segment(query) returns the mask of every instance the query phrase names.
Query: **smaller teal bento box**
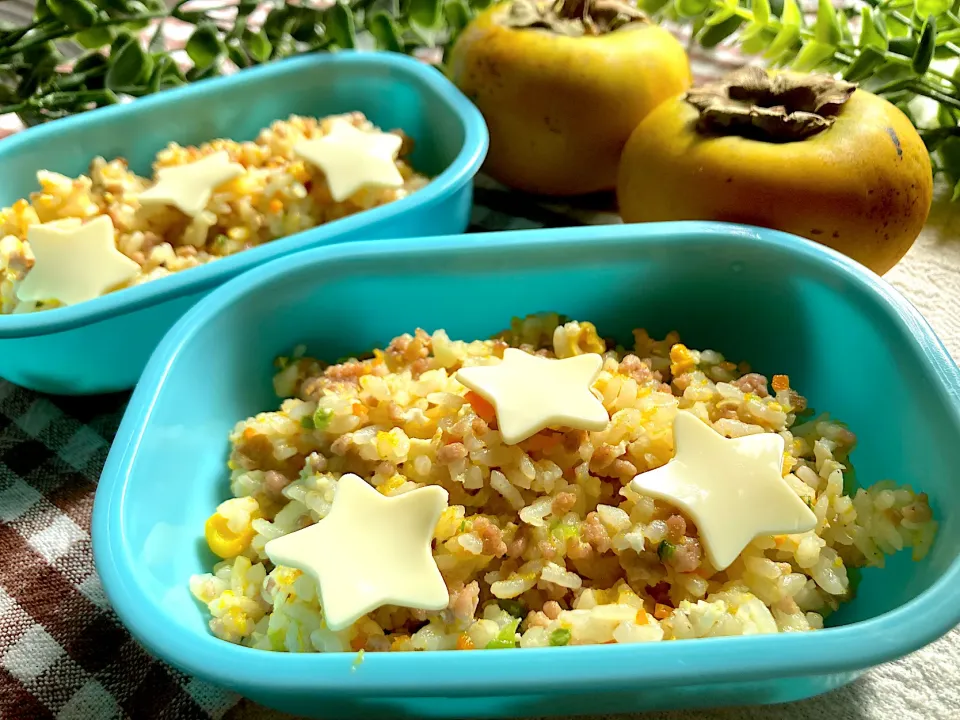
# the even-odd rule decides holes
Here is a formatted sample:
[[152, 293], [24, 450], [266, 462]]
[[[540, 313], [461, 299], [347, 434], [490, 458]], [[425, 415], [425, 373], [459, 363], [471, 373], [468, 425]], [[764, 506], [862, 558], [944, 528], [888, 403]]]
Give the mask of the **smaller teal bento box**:
[[[224, 286], [196, 305], [162, 341], [135, 390], [100, 479], [93, 512], [93, 551], [106, 595], [125, 625], [150, 651], [183, 671], [289, 713], [319, 717], [525, 717], [787, 702], [829, 691], [853, 680], [869, 668], [908, 654], [948, 632], [960, 619], [960, 372], [921, 315], [883, 280], [834, 251], [783, 233], [719, 223], [657, 223], [642, 225], [556, 229], [338, 245], [278, 260]], [[819, 631], [647, 643], [506, 650], [317, 654], [277, 653], [230, 644], [212, 636], [204, 610], [187, 589], [191, 574], [208, 571], [214, 560], [204, 541], [204, 521], [228, 494], [228, 435], [238, 421], [279, 405], [273, 390], [274, 358], [304, 342], [308, 353], [327, 361], [379, 346], [405, 331], [445, 329], [452, 339], [471, 340], [498, 333], [515, 316], [547, 311], [594, 322], [600, 332], [626, 343], [632, 328], [646, 327], [654, 338], [675, 329], [691, 347], [715, 349], [729, 358], [745, 358], [760, 373], [786, 373], [810, 403], [847, 422], [859, 439], [851, 459], [864, 486], [889, 478], [927, 493], [940, 530], [927, 557], [915, 563], [907, 550], [887, 558], [886, 567], [865, 569], [855, 597]]]
[[407, 56], [391, 53], [351, 51], [298, 57], [174, 89], [127, 104], [108, 107], [27, 130], [0, 142], [0, 208], [37, 190], [36, 172], [42, 169], [73, 176], [86, 172], [93, 157], [124, 157], [136, 173], [149, 176], [152, 157], [171, 141], [189, 145], [219, 138], [248, 141], [271, 122], [295, 114], [319, 116], [359, 110], [384, 130], [400, 128], [414, 140], [413, 166], [434, 180], [406, 198], [193, 268], [73, 306], [35, 313], [0, 316], [0, 377], [30, 389], [57, 394], [92, 394], [129, 389], [134, 386], [151, 352], [167, 330], [197, 300], [222, 282], [269, 260], [307, 248], [357, 240], [453, 234], [466, 230], [472, 206], [472, 180], [487, 153], [488, 133], [480, 112], [436, 69]]

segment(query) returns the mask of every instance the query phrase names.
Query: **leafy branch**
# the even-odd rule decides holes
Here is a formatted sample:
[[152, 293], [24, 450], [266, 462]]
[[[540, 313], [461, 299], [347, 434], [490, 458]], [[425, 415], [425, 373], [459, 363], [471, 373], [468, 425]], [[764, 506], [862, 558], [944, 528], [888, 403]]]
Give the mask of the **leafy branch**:
[[[489, 0], [267, 0], [238, 0], [202, 10], [191, 9], [189, 0], [182, 0], [168, 10], [162, 0], [38, 0], [32, 21], [23, 27], [0, 23], [0, 114], [16, 112], [25, 124], [33, 125], [120, 101], [123, 96], [137, 97], [216, 75], [233, 68], [244, 68], [299, 54], [349, 48], [376, 48], [410, 54], [432, 53], [441, 59], [443, 50]], [[195, 26], [185, 46], [188, 62], [179, 64], [164, 46], [163, 27], [171, 19]], [[86, 51], [71, 65], [65, 65], [64, 45], [72, 41]], [[249, 21], [254, 12], [266, 5], [267, 15], [256, 28]]]
[[[815, 71], [835, 74], [893, 102], [913, 121], [931, 154], [934, 170], [954, 186], [954, 200], [960, 198], [960, 34], [960, 0], [866, 0], [848, 8], [835, 8], [830, 0], [819, 0], [815, 21], [808, 24], [795, 0], [641, 0], [641, 7], [653, 16], [691, 25], [694, 38], [702, 47], [713, 48], [725, 42], [773, 67], [787, 68], [803, 72]], [[920, 97], [933, 111], [929, 120], [920, 116], [916, 98]]]

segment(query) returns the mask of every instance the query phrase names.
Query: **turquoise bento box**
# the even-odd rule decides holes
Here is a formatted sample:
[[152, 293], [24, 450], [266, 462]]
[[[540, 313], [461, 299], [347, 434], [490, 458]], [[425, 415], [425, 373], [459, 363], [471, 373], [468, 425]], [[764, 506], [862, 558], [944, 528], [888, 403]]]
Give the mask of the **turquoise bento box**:
[[74, 176], [84, 172], [95, 155], [126, 158], [134, 171], [149, 176], [151, 159], [168, 143], [195, 144], [217, 138], [252, 140], [262, 127], [293, 114], [318, 116], [360, 110], [383, 129], [402, 128], [416, 143], [411, 160], [416, 169], [435, 177], [427, 187], [398, 201], [314, 228], [192, 269], [70, 307], [35, 313], [0, 316], [0, 377], [30, 389], [59, 394], [92, 394], [129, 389], [135, 384], [151, 352], [168, 329], [198, 299], [228, 279], [268, 261], [298, 250], [348, 241], [460, 233], [466, 229], [471, 214], [473, 178], [486, 154], [489, 139], [481, 114], [437, 69], [400, 54], [373, 52], [341, 52], [309, 55], [268, 64], [229, 76], [198, 82], [125, 104], [100, 109], [27, 130], [0, 142], [0, 208], [37, 191], [36, 172], [43, 169]]
[[[671, 708], [788, 702], [823, 693], [853, 680], [870, 667], [906, 655], [950, 631], [960, 618], [960, 372], [918, 312], [880, 278], [829, 249], [782, 233], [724, 224], [666, 223], [533, 231], [342, 245], [312, 250], [256, 268], [206, 297], [179, 321], [152, 356], [126, 412], [100, 480], [93, 513], [93, 551], [106, 594], [124, 624], [150, 651], [183, 671], [283, 711], [317, 717], [493, 717], [592, 714]], [[888, 559], [886, 569], [865, 569], [856, 597], [817, 632], [637, 644], [513, 650], [376, 654], [288, 654], [249, 649], [218, 640], [208, 631], [204, 611], [187, 590], [190, 574], [207, 571], [214, 561], [203, 541], [204, 520], [228, 493], [228, 433], [237, 421], [278, 405], [271, 383], [274, 357], [304, 342], [309, 352], [328, 361], [383, 344], [404, 331], [445, 329], [454, 340], [488, 337], [517, 316], [546, 310], [595, 323], [602, 334], [628, 340], [633, 327], [646, 327], [655, 338], [675, 329], [691, 347], [716, 349], [730, 358], [745, 358], [761, 373], [786, 373], [811, 404], [847, 421], [860, 440], [852, 458], [859, 480], [868, 484], [890, 477], [927, 493], [940, 528], [928, 557], [914, 564], [906, 552]]]

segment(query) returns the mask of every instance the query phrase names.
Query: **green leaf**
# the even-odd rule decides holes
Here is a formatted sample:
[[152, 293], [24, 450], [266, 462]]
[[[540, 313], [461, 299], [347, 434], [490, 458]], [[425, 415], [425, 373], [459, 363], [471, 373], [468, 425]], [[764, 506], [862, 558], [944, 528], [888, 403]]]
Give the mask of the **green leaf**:
[[135, 40], [134, 36], [129, 32], [125, 30], [120, 30], [111, 45], [110, 50], [110, 55], [113, 56], [119, 53], [126, 44]]
[[869, 45], [862, 49], [856, 59], [845, 70], [842, 77], [849, 82], [858, 82], [869, 76], [885, 59], [883, 51], [871, 45]]
[[233, 38], [226, 43], [227, 56], [236, 67], [240, 69], [251, 66], [251, 62], [244, 48], [238, 38]]
[[795, 0], [785, 0], [783, 12], [781, 18], [781, 29], [765, 54], [766, 58], [777, 58], [782, 55], [792, 47], [800, 37], [800, 28], [802, 17], [801, 12]]
[[931, 15], [939, 16], [951, 9], [952, 4], [952, 0], [915, 0], [915, 12], [918, 17], [927, 17]]
[[734, 16], [734, 11], [728, 7], [724, 7], [719, 9], [707, 16], [704, 22], [705, 27], [710, 27], [721, 24], [730, 18]]
[[408, 0], [405, 14], [411, 23], [425, 29], [436, 29], [440, 23], [442, 7], [441, 0]]
[[291, 15], [290, 8], [286, 5], [275, 8], [269, 12], [263, 23], [261, 30], [270, 41], [271, 43], [276, 44], [287, 31], [287, 23], [293, 24], [296, 20]]
[[118, 53], [112, 54], [109, 59], [110, 64], [106, 78], [106, 85], [109, 89], [117, 91], [136, 86], [150, 77], [153, 69], [153, 58], [146, 53], [138, 40], [134, 40], [124, 44]]
[[308, 43], [315, 42], [324, 35], [325, 29], [321, 21], [321, 13], [314, 8], [300, 7], [294, 17], [296, 19], [291, 33], [293, 38], [298, 41]]
[[881, 23], [888, 38], [904, 38], [911, 34], [911, 27], [892, 16], [888, 17], [879, 12], [874, 15], [875, 23], [876, 21], [879, 28]]
[[196, 66], [189, 69], [186, 74], [186, 80], [191, 83], [210, 78], [216, 76], [218, 73], [218, 65], [214, 63], [205, 68], [202, 69]]
[[817, 17], [814, 30], [815, 38], [818, 42], [826, 45], [835, 46], [841, 41], [842, 37], [841, 28], [837, 16], [837, 12], [834, 8], [831, 0], [819, 0]]
[[296, 44], [290, 36], [284, 35], [279, 38], [273, 45], [271, 56], [271, 60], [274, 60], [292, 56], [298, 53], [298, 49]]
[[782, 18], [785, 6], [784, 0], [770, 0], [770, 5], [771, 15], [778, 18]]
[[761, 29], [760, 32], [745, 39], [744, 38], [745, 33], [740, 36], [740, 48], [743, 53], [749, 55], [753, 55], [762, 52], [768, 48], [774, 40], [776, 36], [773, 31], [766, 29]]
[[[641, 0], [638, 4], [638, 8], [649, 15], [654, 15], [660, 12], [671, 0]], [[476, 2], [472, 4], [479, 10], [481, 9]]]
[[798, 72], [810, 72], [816, 69], [833, 56], [836, 50], [834, 45], [821, 42], [817, 40], [811, 40], [805, 44], [792, 63], [792, 69]]
[[223, 55], [226, 49], [215, 25], [210, 22], [203, 22], [198, 26], [185, 45], [185, 50], [198, 72], [203, 72], [216, 64], [217, 60]]
[[934, 52], [936, 48], [936, 19], [933, 15], [929, 15], [923, 25], [916, 50], [912, 58], [911, 65], [915, 73], [920, 77], [927, 72], [933, 59]]
[[754, 18], [753, 22], [763, 28], [769, 24], [771, 15], [771, 9], [768, 0], [753, 0], [752, 5], [752, 9]]
[[247, 28], [242, 35], [242, 41], [246, 48], [248, 54], [256, 63], [263, 63], [270, 59], [272, 50], [272, 46], [270, 41], [263, 32], [255, 32]]
[[862, 49], [869, 46], [883, 51], [887, 50], [888, 42], [885, 32], [882, 32], [875, 22], [872, 8], [864, 5], [861, 9], [861, 33], [858, 42], [858, 47]]
[[448, 26], [451, 32], [454, 36], [463, 31], [473, 17], [473, 13], [467, 0], [447, 0], [444, 5], [443, 9], [445, 18]]
[[53, 15], [47, 3], [47, 0], [37, 0], [34, 11], [33, 19], [38, 22], [43, 22], [53, 17]]
[[681, 18], [690, 18], [702, 15], [710, 6], [710, 0], [674, 0], [674, 6], [677, 13]]
[[52, 14], [72, 30], [79, 31], [88, 28], [97, 21], [97, 9], [87, 0], [46, 0], [47, 6]]
[[400, 30], [392, 16], [383, 10], [378, 10], [370, 15], [366, 20], [367, 29], [375, 39], [379, 49], [395, 52], [402, 52], [404, 46]]
[[960, 138], [956, 137], [949, 137], [942, 142], [937, 151], [938, 163], [951, 183], [960, 183]]
[[148, 85], [148, 94], [157, 93], [161, 88], [162, 82], [167, 71], [167, 67], [173, 63], [172, 58], [166, 55], [159, 58], [153, 72]]
[[356, 36], [355, 21], [353, 11], [341, 2], [337, 2], [327, 10], [325, 15], [327, 32], [331, 38], [340, 48], [347, 49], [356, 47]]
[[[146, 14], [150, 12], [149, 8], [143, 3], [136, 0], [128, 0], [127, 4], [127, 14], [138, 16]], [[146, 28], [149, 24], [149, 19], [141, 20], [133, 19], [126, 23], [126, 27], [131, 30], [137, 32]]]
[[97, 69], [103, 69], [105, 72], [108, 62], [107, 58], [103, 54], [96, 52], [88, 52], [78, 58], [73, 67], [73, 71], [79, 73], [83, 73]]
[[99, 28], [93, 28], [78, 33], [74, 38], [76, 42], [86, 49], [94, 50], [110, 44], [114, 38], [114, 30], [110, 27], [101, 27]]
[[890, 39], [888, 46], [889, 51], [904, 57], [912, 58], [918, 47], [917, 39], [912, 37], [904, 37], [900, 38], [894, 38]]
[[841, 41], [848, 44], [853, 44], [853, 35], [849, 23], [848, 15], [845, 12], [837, 11], [837, 18], [839, 23], [841, 35]]
[[714, 47], [728, 38], [736, 32], [743, 23], [743, 19], [736, 16], [732, 16], [720, 24], [707, 27], [698, 37], [698, 41], [702, 47], [709, 49]]

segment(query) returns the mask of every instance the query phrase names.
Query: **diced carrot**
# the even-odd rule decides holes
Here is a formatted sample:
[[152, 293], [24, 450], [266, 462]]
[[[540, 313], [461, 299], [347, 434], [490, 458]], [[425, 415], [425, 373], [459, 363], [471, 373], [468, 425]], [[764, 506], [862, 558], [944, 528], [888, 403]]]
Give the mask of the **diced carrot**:
[[470, 404], [476, 414], [488, 423], [492, 422], [495, 418], [496, 414], [493, 405], [478, 394], [472, 391], [468, 391], [464, 397], [465, 401]]
[[648, 624], [648, 615], [644, 609], [641, 609], [637, 612], [635, 620], [635, 624], [639, 625], [643, 625]]
[[366, 645], [367, 639], [362, 633], [353, 638], [350, 644], [352, 649], [355, 651], [359, 651], [363, 649]]
[[275, 198], [269, 202], [269, 210], [273, 213], [279, 213], [283, 208], [283, 204], [281, 200]]
[[245, 440], [249, 440], [258, 434], [254, 428], [247, 427], [244, 431], [242, 436]]
[[469, 636], [465, 632], [458, 637], [456, 645], [456, 650], [470, 650], [475, 649], [474, 643]]
[[778, 535], [774, 537], [774, 539], [775, 545], [778, 547], [782, 545], [785, 541], [786, 540], [786, 536], [782, 535]]
[[778, 392], [784, 390], [788, 389], [790, 386], [789, 376], [785, 375], [774, 375], [772, 379], [772, 386], [774, 390]]
[[669, 606], [658, 603], [655, 606], [654, 617], [658, 619], [663, 619], [667, 617], [672, 613], [673, 609]]
[[364, 405], [358, 402], [354, 402], [352, 406], [352, 413], [357, 416], [361, 416], [366, 413], [366, 409]]

